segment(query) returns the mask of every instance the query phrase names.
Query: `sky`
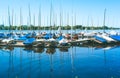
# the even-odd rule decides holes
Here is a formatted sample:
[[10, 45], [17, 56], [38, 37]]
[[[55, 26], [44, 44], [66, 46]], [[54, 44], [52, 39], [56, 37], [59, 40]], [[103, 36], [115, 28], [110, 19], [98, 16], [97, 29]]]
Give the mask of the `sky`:
[[[25, 25], [28, 25], [26, 24], [30, 23], [29, 10], [29, 6], [30, 6], [31, 24], [35, 24], [36, 26], [40, 23], [37, 23], [40, 21], [39, 16], [39, 10], [41, 6], [41, 25], [50, 25], [50, 16], [51, 18], [51, 25], [55, 25], [53, 24], [60, 25], [80, 25], [87, 26], [85, 25], [92, 26], [103, 26], [104, 10], [106, 7], [106, 20], [105, 25], [111, 27], [120, 27], [120, 8], [119, 3], [120, 5], [120, 0], [0, 0], [0, 24], [2, 24], [9, 25], [8, 18], [9, 20], [8, 10], [8, 6], [10, 10], [10, 17], [11, 21], [13, 16], [13, 25], [20, 25], [20, 7], [21, 9], [22, 21], [21, 23]], [[52, 4], [52, 9], [50, 9], [51, 7], [51, 2]], [[34, 21], [35, 18], [35, 23]], [[51, 15], [50, 13], [51, 11]], [[60, 21], [61, 19], [61, 23]]]

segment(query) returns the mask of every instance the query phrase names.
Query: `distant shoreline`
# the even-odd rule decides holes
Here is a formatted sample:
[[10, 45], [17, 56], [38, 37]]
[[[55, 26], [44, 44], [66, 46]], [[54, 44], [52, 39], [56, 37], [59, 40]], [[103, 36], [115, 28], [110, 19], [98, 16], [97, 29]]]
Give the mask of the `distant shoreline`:
[[72, 30], [70, 29], [75, 30], [116, 30], [120, 29], [120, 28], [111, 27], [105, 26], [86, 26], [78, 25], [74, 26], [66, 25], [68, 26], [35, 26], [31, 25], [31, 26], [26, 25], [18, 26], [8, 26], [0, 25], [0, 30], [58, 30], [59, 28], [60, 27], [61, 30]]

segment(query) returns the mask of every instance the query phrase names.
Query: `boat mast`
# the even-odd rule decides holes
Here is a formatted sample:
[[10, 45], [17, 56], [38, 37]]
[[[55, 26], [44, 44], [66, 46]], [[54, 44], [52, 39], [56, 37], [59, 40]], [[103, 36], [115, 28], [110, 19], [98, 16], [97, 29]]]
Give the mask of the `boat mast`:
[[99, 17], [98, 19], [97, 22], [98, 20], [97, 27], [98, 29], [99, 25]]
[[34, 32], [35, 22], [35, 14], [33, 14], [33, 30]]
[[[75, 12], [74, 21], [74, 26], [76, 27], [76, 14]], [[75, 34], [76, 32], [76, 28], [75, 29]]]
[[53, 22], [52, 29], [52, 35], [54, 32], [54, 28], [56, 24], [55, 19], [55, 14], [54, 9], [52, 4], [52, 18]]
[[30, 5], [28, 6], [29, 10], [29, 21], [30, 31], [31, 29], [31, 16]]
[[11, 32], [11, 21], [10, 18], [11, 20], [10, 14], [9, 5], [8, 7], [8, 18], [9, 28], [9, 32]]
[[93, 18], [91, 16], [91, 21], [92, 29], [92, 31], [94, 27], [93, 24]]
[[22, 11], [20, 7], [20, 32], [22, 29]]
[[73, 7], [72, 10], [72, 20], [71, 31], [71, 40], [73, 35], [72, 33], [74, 32], [72, 32], [73, 30]]
[[62, 12], [61, 1], [60, 3], [60, 27], [59, 25], [60, 29], [60, 33], [62, 33], [61, 29], [62, 31], [62, 29], [61, 25], [62, 27], [62, 15], [61, 10]]
[[104, 10], [104, 15], [103, 26], [104, 29], [103, 30], [105, 34], [105, 27], [106, 15], [106, 7]]
[[[67, 26], [69, 26], [69, 11], [67, 14]], [[68, 30], [67, 28], [67, 32], [68, 34]]]
[[[47, 17], [47, 28], [49, 25], [49, 14]], [[48, 29], [49, 29], [49, 28], [48, 27]]]
[[52, 27], [51, 29], [52, 25], [51, 23], [52, 17], [52, 7], [53, 9], [52, 4], [52, 0], [51, 1], [50, 12], [50, 34], [51, 32]]
[[12, 31], [13, 22], [14, 14], [14, 10], [12, 10], [12, 18], [11, 29]]
[[16, 19], [16, 13], [14, 19], [15, 23], [14, 21], [14, 26], [16, 26], [15, 30], [17, 30]]
[[85, 28], [85, 32], [88, 32], [89, 24], [89, 19], [90, 17], [88, 15], [87, 22], [87, 27]]
[[[47, 17], [44, 19], [44, 23], [43, 27], [44, 33], [45, 31], [46, 21]], [[45, 16], [44, 15], [44, 17], [45, 17]]]
[[40, 33], [41, 21], [41, 4], [39, 8], [39, 12], [38, 21], [39, 31]]
[[71, 38], [72, 40], [72, 35], [73, 31], [72, 33], [73, 29], [73, 0], [72, 1], [72, 20], [71, 31]]
[[2, 16], [2, 28], [4, 31], [4, 18]]
[[57, 17], [55, 13], [55, 11], [53, 15], [54, 15], [54, 26], [53, 29], [55, 34], [55, 27], [57, 26], [57, 22], [55, 21], [57, 21]]

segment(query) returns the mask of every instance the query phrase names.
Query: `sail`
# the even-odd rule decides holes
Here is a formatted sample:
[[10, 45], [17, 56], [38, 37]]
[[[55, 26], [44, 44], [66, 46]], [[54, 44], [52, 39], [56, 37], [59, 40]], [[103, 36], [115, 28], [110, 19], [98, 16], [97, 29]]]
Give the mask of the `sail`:
[[61, 27], [59, 25], [58, 32], [61, 33]]

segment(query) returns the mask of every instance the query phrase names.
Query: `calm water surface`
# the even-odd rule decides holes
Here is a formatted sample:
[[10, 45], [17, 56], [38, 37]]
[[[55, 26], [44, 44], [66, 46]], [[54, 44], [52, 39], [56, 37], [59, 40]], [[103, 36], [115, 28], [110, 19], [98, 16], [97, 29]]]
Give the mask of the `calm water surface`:
[[115, 47], [107, 49], [108, 48], [100, 48], [82, 47], [72, 47], [67, 49], [67, 48], [56, 49], [52, 48], [44, 48], [36, 49], [38, 48], [30, 49], [17, 47], [15, 48], [11, 48], [7, 49], [7, 47], [0, 47], [0, 78], [120, 78], [120, 47]]
[[[21, 30], [23, 31], [19, 30], [11, 30], [12, 33], [13, 32], [32, 32], [30, 31], [34, 32], [32, 31], [39, 32], [48, 32], [49, 34], [50, 30]], [[104, 30], [84, 30], [76, 29], [78, 30], [73, 30], [72, 32], [80, 33], [81, 32], [94, 32], [92, 31], [97, 32], [104, 32]], [[105, 32], [109, 32], [108, 33], [112, 31], [115, 31], [120, 33], [120, 30], [105, 30]], [[62, 30], [63, 33], [71, 33], [71, 31], [72, 30]], [[8, 30], [0, 30], [0, 32], [8, 33], [11, 31]], [[54, 30], [51, 32], [58, 32], [58, 30]]]

